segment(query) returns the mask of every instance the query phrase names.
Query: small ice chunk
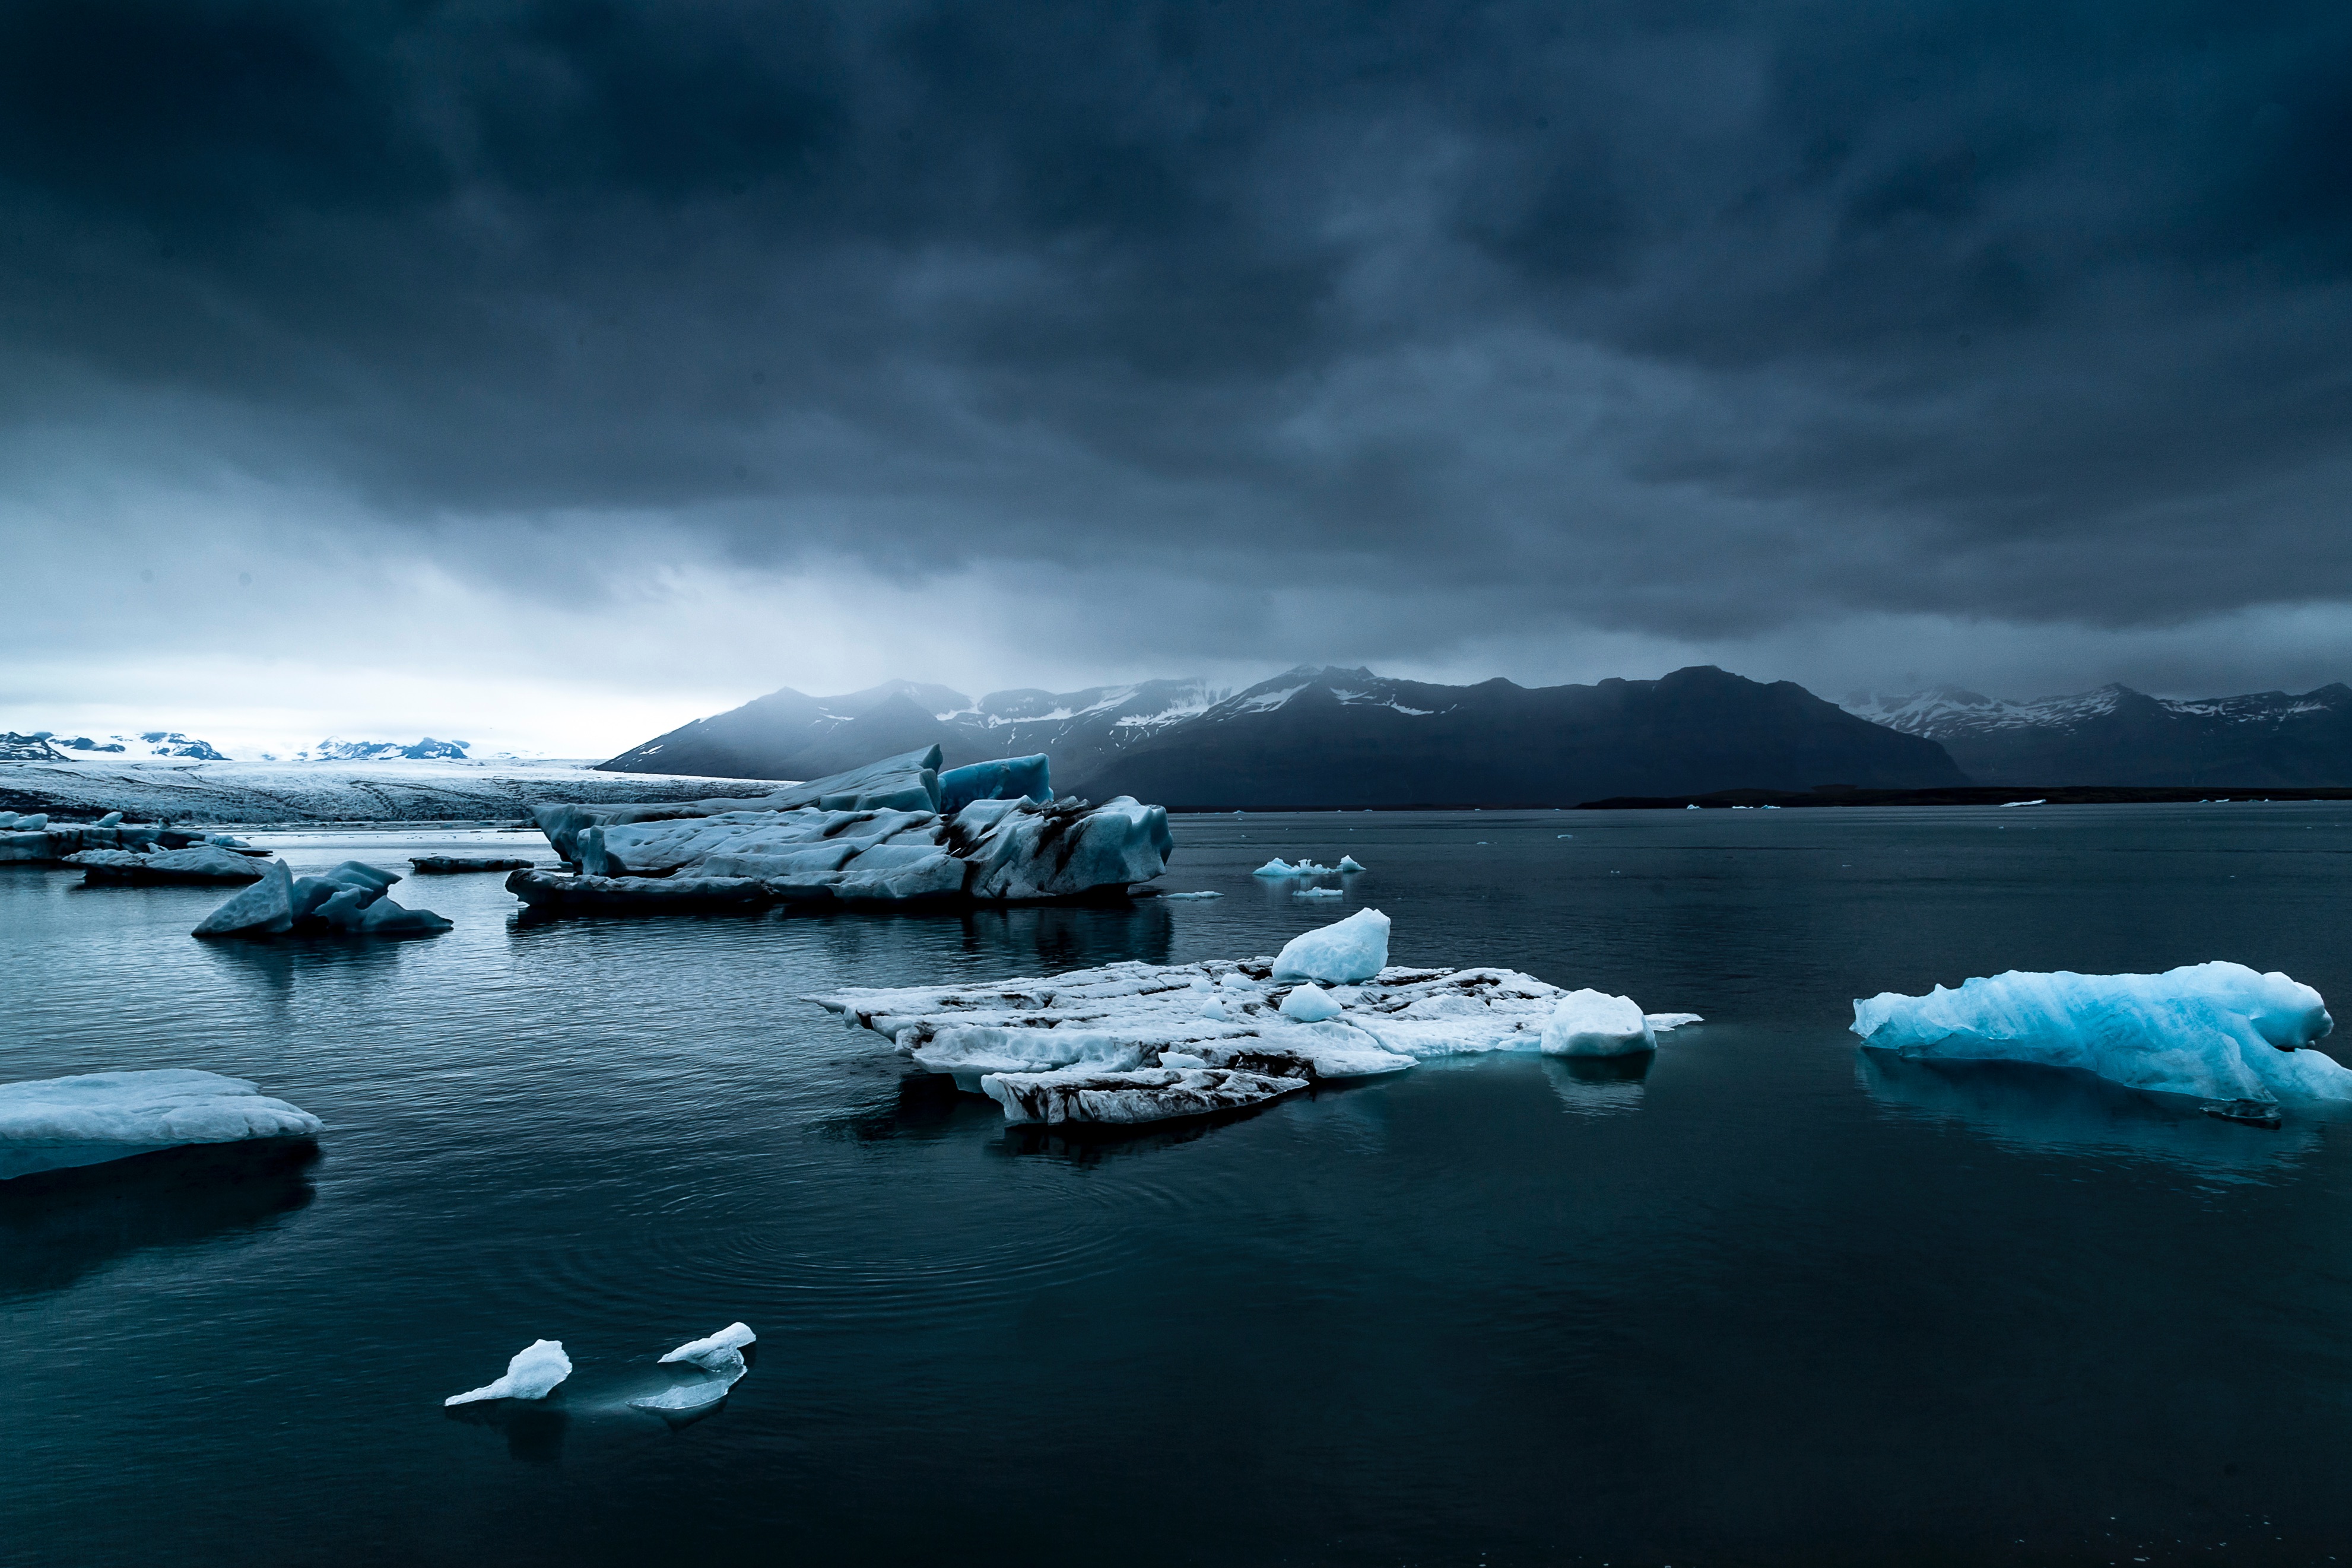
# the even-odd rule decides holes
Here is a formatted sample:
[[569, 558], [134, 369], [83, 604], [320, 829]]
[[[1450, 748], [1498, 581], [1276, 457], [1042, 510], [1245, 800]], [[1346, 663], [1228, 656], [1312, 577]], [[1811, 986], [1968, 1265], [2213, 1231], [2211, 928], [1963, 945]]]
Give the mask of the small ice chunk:
[[505, 1374], [488, 1384], [445, 1399], [445, 1406], [503, 1398], [535, 1400], [543, 1398], [567, 1377], [573, 1368], [560, 1341], [537, 1340], [511, 1359]]
[[659, 1358], [660, 1363], [689, 1362], [706, 1365], [724, 1352], [733, 1352], [756, 1342], [756, 1335], [746, 1324], [737, 1321], [709, 1336], [684, 1343]]
[[96, 826], [102, 828], [118, 827], [123, 822], [123, 814], [120, 811], [111, 811], [100, 817]]
[[1161, 898], [1169, 900], [1196, 900], [1215, 899], [1223, 896], [1221, 892], [1211, 890], [1200, 890], [1185, 892], [1160, 894]]
[[1644, 1019], [1654, 1032], [1667, 1032], [1684, 1026], [1704, 1021], [1701, 1016], [1691, 1013], [1659, 1013], [1644, 1015]]
[[1638, 1054], [1656, 1049], [1654, 1032], [1638, 1006], [1628, 998], [1611, 995], [1589, 988], [1575, 991], [1559, 999], [1543, 1028], [1540, 1048], [1545, 1055], [1574, 1057], [1602, 1057]]
[[1281, 879], [1293, 877], [1298, 874], [1297, 869], [1277, 856], [1256, 869], [1252, 875], [1262, 878]]
[[1335, 888], [1307, 888], [1297, 890], [1297, 897], [1315, 899], [1333, 899], [1346, 896], [1342, 889]]
[[1317, 1023], [1338, 1016], [1342, 1008], [1331, 996], [1309, 980], [1297, 985], [1287, 994], [1279, 1009], [1283, 1016], [1299, 1023]]
[[1361, 982], [1374, 979], [1387, 964], [1391, 919], [1378, 909], [1359, 910], [1342, 921], [1301, 934], [1285, 946], [1275, 961], [1272, 976], [1276, 980], [1316, 980], [1326, 984]]
[[1353, 857], [1343, 855], [1337, 868], [1340, 873], [1362, 872], [1366, 868], [1355, 860]]

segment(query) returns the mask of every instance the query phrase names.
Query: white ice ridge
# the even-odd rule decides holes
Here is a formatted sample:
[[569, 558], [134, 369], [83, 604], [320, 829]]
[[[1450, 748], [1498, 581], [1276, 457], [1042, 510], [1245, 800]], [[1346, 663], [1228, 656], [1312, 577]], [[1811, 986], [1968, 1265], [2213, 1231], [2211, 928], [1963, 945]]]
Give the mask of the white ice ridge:
[[[1035, 797], [1046, 791], [1043, 758], [1011, 759], [952, 771], [942, 786], [936, 745], [757, 802], [715, 801], [676, 806], [613, 808], [566, 806], [541, 811], [540, 822], [557, 851], [580, 865], [579, 876], [519, 871], [507, 885], [526, 901], [556, 909], [746, 904], [802, 900], [1020, 900], [1063, 898], [1150, 880], [1162, 873], [1173, 847], [1164, 810], [1122, 795], [1100, 805]], [[964, 798], [982, 787], [1007, 791], [1002, 797]]]
[[660, 1357], [660, 1363], [688, 1362], [703, 1364], [724, 1352], [737, 1352], [756, 1341], [756, 1335], [746, 1324], [737, 1321], [711, 1335], [685, 1343]]
[[315, 1135], [322, 1125], [320, 1119], [285, 1101], [263, 1096], [253, 1082], [194, 1069], [171, 1068], [108, 1072], [0, 1084], [0, 1180], [47, 1171], [99, 1163], [171, 1147]]
[[384, 937], [434, 934], [452, 929], [452, 922], [432, 911], [405, 908], [385, 895], [390, 884], [402, 879], [399, 874], [351, 859], [319, 876], [293, 877], [285, 860], [270, 861], [261, 880], [236, 894], [200, 922], [192, 934], [201, 937], [267, 938], [298, 932], [329, 932]]
[[1254, 871], [1253, 876], [1275, 879], [1317, 877], [1335, 874], [1349, 868], [1345, 866], [1336, 868], [1321, 866], [1303, 856], [1295, 865], [1276, 857]]
[[445, 1399], [445, 1406], [503, 1398], [531, 1400], [542, 1399], [568, 1376], [573, 1368], [560, 1341], [538, 1340], [511, 1358], [505, 1374], [487, 1384]]
[[[931, 987], [844, 990], [807, 998], [885, 1038], [918, 1064], [998, 1100], [1009, 1121], [1135, 1122], [1238, 1108], [1297, 1091], [1315, 1081], [1396, 1072], [1431, 1057], [1505, 1050], [1564, 1054], [1643, 1049], [1655, 1032], [1698, 1020], [1689, 1014], [1643, 1016], [1627, 1001], [1563, 989], [1510, 970], [1382, 967], [1354, 974], [1373, 942], [1385, 957], [1388, 920], [1368, 910], [1316, 933], [1318, 949], [1342, 959], [1320, 985], [1267, 958], [1164, 966], [1129, 962], [1055, 976]], [[1577, 1026], [1547, 1033], [1563, 1011]]]
[[2129, 1087], [2224, 1100], [2274, 1101], [2281, 1098], [2352, 1100], [2352, 1070], [2308, 1047], [2330, 1034], [2333, 1023], [2317, 991], [2279, 973], [2261, 973], [2235, 963], [2215, 962], [2150, 974], [2096, 975], [2015, 972], [1966, 981], [1957, 991], [1938, 985], [1924, 997], [1888, 993], [1855, 1002], [1853, 1029], [1866, 1045], [1912, 1058], [1958, 1060], [2006, 1059], [2084, 1070]]

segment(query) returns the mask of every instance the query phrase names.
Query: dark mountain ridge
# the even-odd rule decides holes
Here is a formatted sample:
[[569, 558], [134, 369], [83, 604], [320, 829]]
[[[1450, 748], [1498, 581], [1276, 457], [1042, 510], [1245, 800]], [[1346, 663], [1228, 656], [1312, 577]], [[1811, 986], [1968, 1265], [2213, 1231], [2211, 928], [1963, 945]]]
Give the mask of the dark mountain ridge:
[[1863, 721], [1790, 682], [1759, 683], [1706, 666], [1657, 679], [1528, 689], [1500, 678], [1464, 688], [1394, 679], [1360, 669], [1302, 667], [1228, 697], [1195, 681], [1158, 681], [1063, 694], [1029, 690], [994, 693], [976, 704], [947, 689], [895, 682], [844, 697], [816, 699], [787, 689], [666, 734], [602, 765], [608, 769], [769, 778], [811, 778], [916, 746], [940, 743], [950, 764], [1044, 751], [1059, 789], [1100, 798], [1124, 793], [1182, 810], [1573, 805], [1602, 795], [1686, 794], [1733, 788], [1805, 789], [1833, 784], [1878, 788], [1938, 787], [1967, 782], [1938, 744]]
[[2158, 699], [2116, 684], [2082, 694], [2018, 703], [1949, 686], [1900, 697], [1857, 692], [1846, 700], [1847, 710], [1879, 724], [1939, 742], [1970, 777], [1984, 784], [2210, 787], [2231, 789], [2352, 785], [2352, 688], [2336, 682], [2302, 694], [2275, 691], [2204, 700]]

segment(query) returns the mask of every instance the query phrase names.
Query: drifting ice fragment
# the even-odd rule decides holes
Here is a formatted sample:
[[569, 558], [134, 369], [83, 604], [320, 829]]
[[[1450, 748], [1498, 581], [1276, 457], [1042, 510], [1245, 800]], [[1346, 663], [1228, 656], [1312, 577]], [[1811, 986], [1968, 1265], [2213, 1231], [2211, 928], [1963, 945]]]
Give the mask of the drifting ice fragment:
[[289, 867], [281, 859], [271, 861], [261, 880], [242, 890], [207, 915], [193, 931], [195, 936], [269, 936], [282, 934], [291, 930], [293, 920], [292, 897], [293, 886]]
[[1333, 888], [1307, 888], [1296, 890], [1296, 896], [1303, 898], [1318, 899], [1342, 898], [1346, 896], [1343, 889]]
[[249, 857], [208, 845], [145, 855], [121, 849], [96, 848], [65, 856], [63, 864], [81, 867], [89, 882], [128, 881], [137, 883], [184, 882], [204, 884], [250, 883], [266, 877], [266, 868]]
[[1969, 980], [1956, 991], [1937, 986], [1925, 997], [1888, 993], [1855, 1002], [1853, 1030], [1869, 1046], [1912, 1058], [1956, 1060], [2005, 1059], [2084, 1070], [2129, 1087], [2228, 1100], [2273, 1101], [2284, 1096], [2352, 1100], [2352, 1072], [2308, 1046], [2330, 1034], [2333, 1023], [2317, 991], [2280, 973], [2260, 973], [2234, 963], [2216, 962], [2150, 974], [2009, 973]]
[[660, 1364], [684, 1362], [709, 1364], [709, 1359], [726, 1352], [736, 1352], [756, 1341], [756, 1335], [746, 1324], [737, 1321], [711, 1335], [681, 1345], [659, 1358]]
[[320, 1119], [285, 1101], [262, 1096], [254, 1083], [195, 1069], [176, 1068], [96, 1073], [0, 1085], [0, 1179], [109, 1162], [173, 1146], [313, 1136], [322, 1128]]
[[501, 1398], [533, 1400], [543, 1398], [567, 1377], [573, 1368], [560, 1342], [539, 1340], [512, 1357], [505, 1374], [485, 1385], [445, 1399], [445, 1407]]
[[450, 921], [429, 910], [406, 909], [385, 896], [385, 890], [400, 875], [357, 861], [346, 861], [321, 876], [292, 879], [284, 860], [273, 861], [261, 880], [218, 908], [194, 930], [197, 936], [268, 937], [296, 931], [332, 931], [369, 936], [396, 936], [436, 933], [453, 929]]
[[1689, 1013], [1660, 1013], [1644, 1015], [1645, 1021], [1654, 1033], [1670, 1031], [1680, 1026], [1705, 1021], [1700, 1015]]
[[1636, 1005], [1627, 998], [1581, 988], [1559, 999], [1545, 1025], [1541, 1037], [1541, 1050], [1548, 1055], [1568, 1057], [1612, 1057], [1655, 1051], [1656, 1044], [1652, 1028]]
[[1160, 894], [1161, 898], [1169, 900], [1193, 900], [1219, 898], [1223, 896], [1221, 892], [1211, 890]]
[[1386, 966], [1391, 921], [1382, 911], [1369, 908], [1359, 910], [1339, 922], [1301, 934], [1285, 946], [1275, 961], [1272, 976], [1276, 980], [1313, 980], [1333, 984], [1371, 980]]
[[1355, 860], [1352, 856], [1343, 856], [1336, 868], [1343, 873], [1364, 871], [1366, 868]]

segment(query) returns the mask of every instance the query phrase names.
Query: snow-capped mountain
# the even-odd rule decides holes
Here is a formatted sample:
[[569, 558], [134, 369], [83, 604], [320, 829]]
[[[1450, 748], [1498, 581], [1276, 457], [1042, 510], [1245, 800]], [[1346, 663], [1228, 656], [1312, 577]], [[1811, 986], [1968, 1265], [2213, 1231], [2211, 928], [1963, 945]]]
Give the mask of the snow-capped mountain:
[[1572, 804], [1614, 795], [1667, 795], [1739, 787], [1802, 788], [1834, 783], [1892, 788], [1963, 783], [1940, 746], [1863, 721], [1789, 682], [1765, 686], [1712, 668], [1685, 669], [1659, 680], [1526, 689], [1501, 679], [1463, 688], [1400, 680], [1360, 669], [1302, 667], [1234, 694], [1193, 680], [1165, 680], [1065, 693], [995, 692], [975, 703], [946, 689], [896, 682], [843, 697], [817, 699], [787, 689], [670, 732], [604, 764], [608, 769], [780, 778], [814, 777], [921, 744], [940, 743], [950, 764], [1044, 751], [1052, 760], [1056, 788], [1096, 797], [1125, 793], [1184, 809]]
[[2000, 700], [1953, 686], [1911, 694], [1852, 693], [1843, 704], [1848, 711], [1895, 730], [1938, 741], [1976, 782], [1991, 784], [2214, 785], [2235, 788], [2352, 785], [2352, 689], [2338, 682], [2299, 695], [2278, 691], [2201, 700], [2157, 699], [2115, 683], [2089, 692], [2023, 701]]
[[32, 760], [39, 757], [22, 743], [45, 744], [52, 758], [113, 756], [129, 760], [163, 758], [211, 761], [230, 760], [209, 742], [177, 731], [160, 731], [96, 736], [86, 734], [68, 736], [45, 731], [27, 735], [9, 734], [5, 742], [26, 752], [22, 758], [12, 751], [0, 751], [0, 760]]
[[1195, 679], [1153, 681], [1060, 693], [1027, 689], [993, 692], [977, 700], [947, 688], [898, 680], [841, 696], [813, 698], [789, 688], [662, 735], [604, 764], [608, 770], [770, 778], [814, 778], [900, 751], [938, 742], [953, 763], [1043, 752], [1052, 757], [1057, 780], [1083, 777], [1121, 750], [1206, 710], [1226, 693]]
[[283, 760], [296, 762], [372, 762], [394, 759], [467, 761], [469, 742], [437, 740], [426, 735], [415, 743], [388, 741], [351, 741], [331, 736], [312, 747], [295, 752]]

